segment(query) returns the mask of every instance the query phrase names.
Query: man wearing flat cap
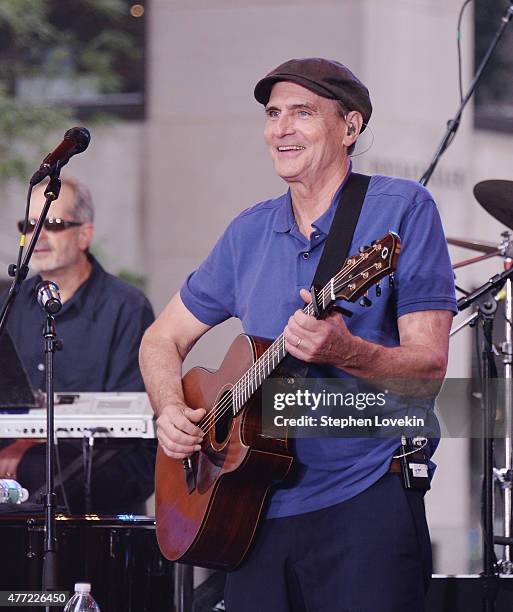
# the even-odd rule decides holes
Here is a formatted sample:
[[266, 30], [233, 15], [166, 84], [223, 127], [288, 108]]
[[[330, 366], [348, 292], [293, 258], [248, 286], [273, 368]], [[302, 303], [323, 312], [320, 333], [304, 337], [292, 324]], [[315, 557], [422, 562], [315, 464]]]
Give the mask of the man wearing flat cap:
[[[240, 319], [246, 334], [273, 339], [283, 333], [286, 352], [307, 366], [310, 378], [419, 379], [442, 380], [446, 371], [449, 328], [456, 309], [452, 272], [437, 207], [428, 191], [415, 182], [377, 175], [371, 176], [347, 254], [352, 254], [392, 230], [401, 237], [402, 247], [393, 285], [383, 284], [380, 296], [367, 308], [345, 303], [346, 313], [333, 312], [319, 320], [303, 310], [335, 213], [353, 173], [349, 155], [373, 113], [368, 90], [348, 68], [336, 61], [315, 58], [289, 60], [266, 75], [255, 87], [255, 97], [265, 108], [265, 140], [278, 175], [289, 185], [287, 193], [256, 204], [236, 216], [199, 268], [191, 274], [143, 339], [140, 365], [156, 413], [160, 446], [170, 458], [183, 459], [200, 451], [204, 433], [197, 425], [206, 414], [202, 409], [193, 410], [185, 404], [181, 380], [183, 359], [198, 339], [212, 327], [233, 316]], [[431, 569], [431, 552], [423, 502], [423, 490], [406, 487], [400, 471], [398, 440], [391, 437], [313, 437], [291, 440], [295, 464], [286, 479], [273, 489], [254, 543], [241, 565], [228, 575], [225, 596], [228, 612], [322, 612], [421, 612]], [[424, 451], [433, 452], [435, 443], [428, 443]]]

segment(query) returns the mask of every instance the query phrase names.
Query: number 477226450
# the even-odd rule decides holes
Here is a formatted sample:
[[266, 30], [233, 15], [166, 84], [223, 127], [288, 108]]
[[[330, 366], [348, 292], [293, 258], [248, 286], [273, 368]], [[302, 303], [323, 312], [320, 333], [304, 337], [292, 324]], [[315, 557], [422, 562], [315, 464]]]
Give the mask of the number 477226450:
[[51, 606], [61, 606], [65, 605], [69, 598], [69, 592], [61, 591], [0, 591], [0, 607], [15, 607], [38, 606], [44, 607]]

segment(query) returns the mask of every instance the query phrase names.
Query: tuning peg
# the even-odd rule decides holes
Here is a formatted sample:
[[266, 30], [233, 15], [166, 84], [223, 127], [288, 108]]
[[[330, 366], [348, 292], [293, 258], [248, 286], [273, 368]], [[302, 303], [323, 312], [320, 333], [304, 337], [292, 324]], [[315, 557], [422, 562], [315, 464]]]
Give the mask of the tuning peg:
[[366, 296], [364, 296], [360, 299], [359, 304], [363, 307], [370, 307], [372, 304], [371, 300]]
[[365, 252], [368, 248], [371, 248], [367, 245], [364, 245], [359, 247], [359, 252], [361, 253]]
[[392, 273], [389, 277], [389, 287], [392, 288], [394, 287], [394, 276]]
[[378, 282], [375, 287], [375, 293], [376, 297], [380, 297], [382, 293], [382, 291], [381, 287], [380, 282]]

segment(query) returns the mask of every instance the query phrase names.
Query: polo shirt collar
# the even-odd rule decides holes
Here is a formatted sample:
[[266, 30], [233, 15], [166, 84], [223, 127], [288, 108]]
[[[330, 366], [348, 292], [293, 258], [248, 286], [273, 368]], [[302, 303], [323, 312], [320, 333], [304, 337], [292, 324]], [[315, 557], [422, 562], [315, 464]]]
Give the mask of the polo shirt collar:
[[285, 233], [290, 232], [295, 223], [295, 218], [293, 213], [290, 187], [287, 192], [280, 197], [281, 202], [277, 209], [273, 230], [279, 233]]
[[[296, 223], [293, 212], [290, 187], [287, 192], [281, 196], [281, 202], [277, 209], [275, 221], [273, 228], [277, 233], [289, 233]], [[341, 193], [352, 171], [352, 163], [350, 159], [348, 171], [341, 184], [333, 196], [330, 206], [312, 225], [325, 234], [328, 234], [335, 212], [339, 199]]]

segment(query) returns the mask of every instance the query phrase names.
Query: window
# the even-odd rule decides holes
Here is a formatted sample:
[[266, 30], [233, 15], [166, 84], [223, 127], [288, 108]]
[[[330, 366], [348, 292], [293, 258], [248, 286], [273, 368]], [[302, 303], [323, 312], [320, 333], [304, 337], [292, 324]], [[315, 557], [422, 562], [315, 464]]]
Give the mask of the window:
[[[513, 23], [510, 22], [502, 36], [475, 90], [475, 128], [482, 129], [513, 132]], [[474, 2], [475, 26], [475, 50], [474, 61], [476, 70], [494, 37], [509, 4], [508, 0], [488, 0], [484, 2]]]
[[87, 118], [94, 114], [102, 113], [133, 119], [144, 117], [145, 8], [143, 0], [138, 3], [127, 0], [18, 0], [7, 5], [0, 26], [0, 82], [4, 92], [22, 103], [42, 104], [68, 107], [76, 117]]

